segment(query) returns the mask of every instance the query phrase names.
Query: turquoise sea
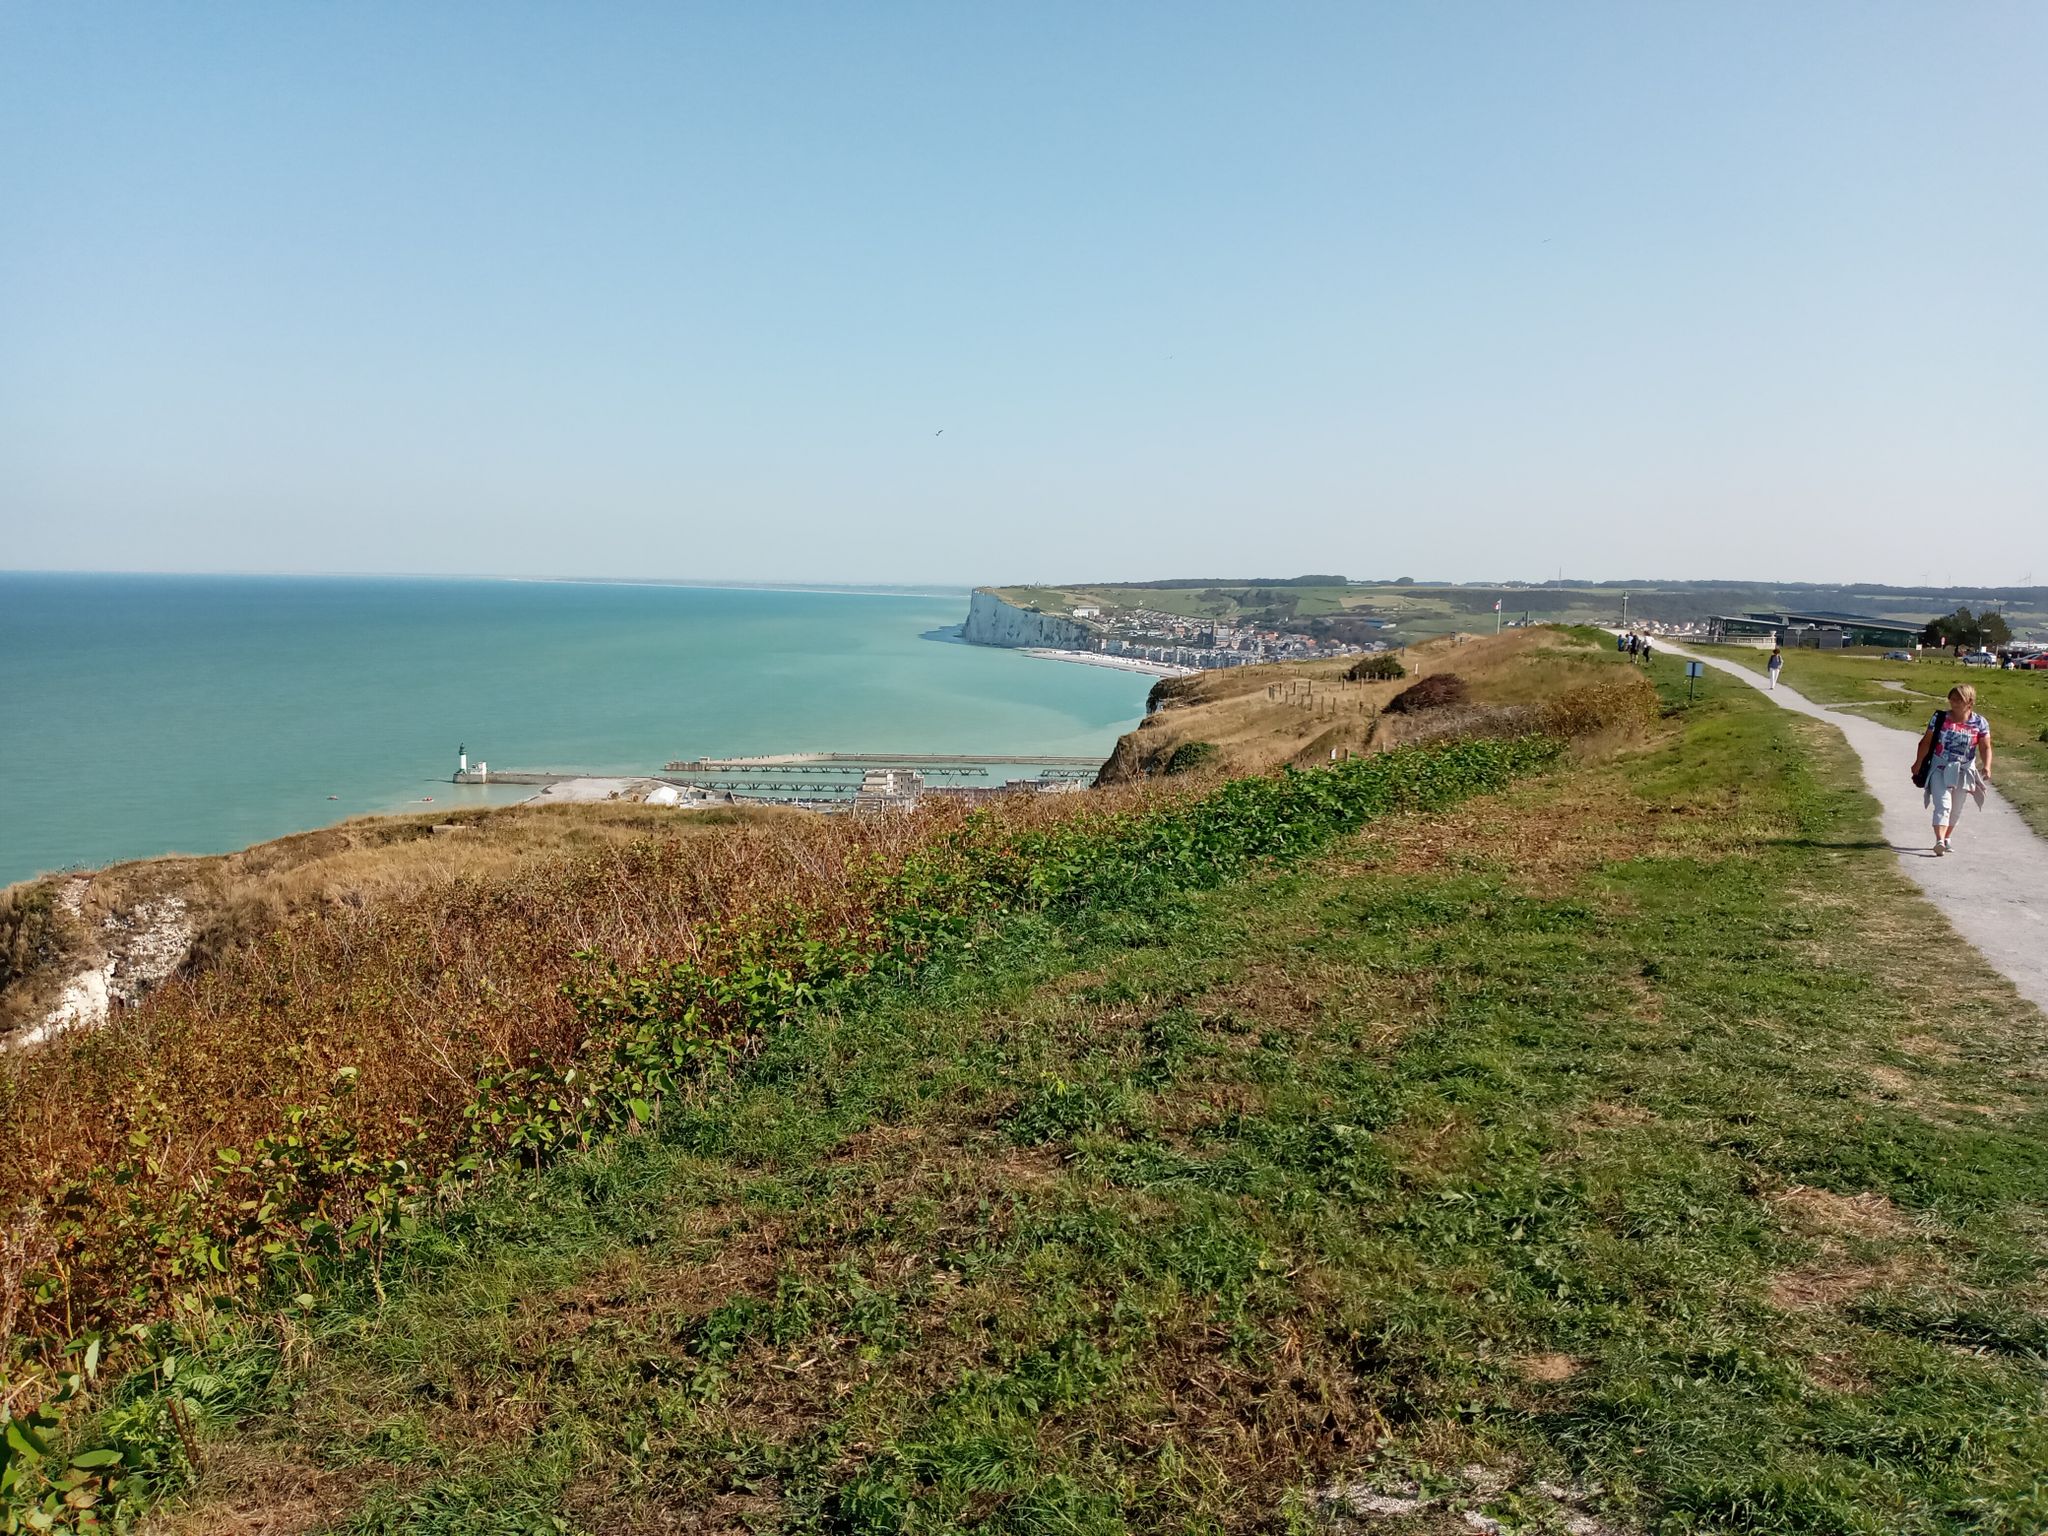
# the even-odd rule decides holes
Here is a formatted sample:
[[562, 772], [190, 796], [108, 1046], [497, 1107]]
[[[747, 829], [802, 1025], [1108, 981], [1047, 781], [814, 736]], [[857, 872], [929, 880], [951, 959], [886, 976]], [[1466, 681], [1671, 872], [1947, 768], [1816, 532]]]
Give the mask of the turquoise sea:
[[0, 884], [46, 870], [161, 854], [220, 852], [363, 813], [521, 798], [531, 790], [461, 789], [448, 783], [459, 746], [496, 768], [652, 772], [673, 758], [819, 750], [1103, 755], [1141, 715], [1150, 678], [939, 639], [965, 616], [967, 592], [902, 595], [537, 581], [115, 576], [0, 573]]

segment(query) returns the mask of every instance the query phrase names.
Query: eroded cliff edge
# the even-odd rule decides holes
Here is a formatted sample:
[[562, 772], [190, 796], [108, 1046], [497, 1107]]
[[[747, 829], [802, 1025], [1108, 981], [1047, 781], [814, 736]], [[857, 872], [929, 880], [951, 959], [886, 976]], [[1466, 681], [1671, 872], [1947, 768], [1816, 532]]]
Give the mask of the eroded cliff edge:
[[1069, 649], [1085, 649], [1093, 636], [1089, 627], [1067, 616], [1048, 614], [1011, 604], [986, 588], [972, 592], [968, 616], [962, 630], [962, 638], [971, 643], [1005, 648], [1042, 647]]

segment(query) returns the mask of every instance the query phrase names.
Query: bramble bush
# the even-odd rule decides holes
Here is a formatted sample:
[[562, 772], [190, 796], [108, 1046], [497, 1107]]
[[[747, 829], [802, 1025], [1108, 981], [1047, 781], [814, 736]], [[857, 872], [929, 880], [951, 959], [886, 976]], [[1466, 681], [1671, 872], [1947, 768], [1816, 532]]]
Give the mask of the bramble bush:
[[1421, 679], [1391, 699], [1385, 706], [1386, 712], [1392, 714], [1414, 713], [1464, 703], [1468, 695], [1468, 686], [1463, 678], [1454, 673], [1445, 672], [1432, 674]]

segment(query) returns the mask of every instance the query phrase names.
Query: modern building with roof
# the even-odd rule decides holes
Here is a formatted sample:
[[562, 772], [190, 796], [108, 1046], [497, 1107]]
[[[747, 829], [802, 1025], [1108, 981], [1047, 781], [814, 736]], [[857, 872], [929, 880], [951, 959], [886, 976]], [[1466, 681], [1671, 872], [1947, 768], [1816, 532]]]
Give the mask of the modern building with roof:
[[1712, 621], [1717, 637], [1732, 640], [1774, 637], [1783, 645], [1824, 644], [1855, 646], [1909, 647], [1919, 642], [1924, 626], [1912, 622], [1831, 611], [1799, 611], [1753, 612], [1743, 615], [1716, 616]]

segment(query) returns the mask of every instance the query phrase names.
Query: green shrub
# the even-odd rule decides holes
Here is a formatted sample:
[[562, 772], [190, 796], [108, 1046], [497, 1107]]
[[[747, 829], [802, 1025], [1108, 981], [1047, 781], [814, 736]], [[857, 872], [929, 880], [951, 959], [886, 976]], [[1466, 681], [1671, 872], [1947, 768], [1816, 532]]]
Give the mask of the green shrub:
[[1351, 681], [1371, 681], [1394, 680], [1405, 677], [1407, 673], [1397, 654], [1390, 652], [1379, 652], [1361, 658], [1348, 669], [1344, 676]]
[[1180, 743], [1166, 761], [1164, 772], [1170, 775], [1191, 771], [1212, 762], [1218, 756], [1219, 750], [1215, 743], [1196, 741]]

